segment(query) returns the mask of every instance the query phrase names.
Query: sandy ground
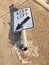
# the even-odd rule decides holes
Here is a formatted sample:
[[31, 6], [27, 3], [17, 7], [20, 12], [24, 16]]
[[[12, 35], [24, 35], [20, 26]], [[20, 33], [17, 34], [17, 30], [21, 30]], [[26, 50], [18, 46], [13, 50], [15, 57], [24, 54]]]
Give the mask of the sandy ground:
[[36, 2], [48, 10], [49, 10], [49, 0], [35, 0]]
[[[48, 11], [41, 6], [39, 4], [32, 0], [29, 0], [23, 3], [22, 4], [22, 0], [19, 1], [17, 0], [0, 0], [0, 65], [23, 65], [25, 64], [21, 64], [23, 63], [19, 60], [19, 59], [16, 53], [17, 51], [15, 49], [13, 44], [18, 41], [19, 41], [19, 37], [20, 35], [18, 32], [15, 36], [11, 31], [11, 27], [10, 24], [11, 26], [10, 22], [11, 24], [11, 19], [9, 6], [13, 4], [16, 4], [14, 5], [18, 8], [29, 7], [31, 7], [32, 11], [32, 15], [34, 20], [34, 28], [32, 29], [26, 30], [27, 37], [28, 43], [28, 48], [30, 52], [29, 51], [30, 55], [27, 54], [29, 53], [25, 54], [21, 51], [20, 51], [23, 58], [29, 61], [30, 62], [26, 64], [25, 65], [49, 65], [49, 11]], [[23, 0], [24, 1], [26, 0]], [[33, 51], [30, 51], [31, 50]]]

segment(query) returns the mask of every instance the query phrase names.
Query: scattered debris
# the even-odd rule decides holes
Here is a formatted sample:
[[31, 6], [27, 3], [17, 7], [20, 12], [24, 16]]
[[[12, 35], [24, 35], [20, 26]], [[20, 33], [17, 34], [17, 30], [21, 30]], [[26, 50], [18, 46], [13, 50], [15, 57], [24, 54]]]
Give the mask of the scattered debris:
[[[23, 51], [22, 52], [24, 52], [24, 56], [25, 54], [31, 57], [36, 56], [34, 57], [38, 57], [39, 56], [38, 51], [38, 46], [33, 45], [32, 41], [29, 41], [28, 44], [28, 50], [27, 51]], [[17, 45], [16, 43], [13, 47], [12, 54], [15, 53], [16, 53], [16, 54], [21, 62], [25, 64], [26, 63], [30, 63], [31, 61], [26, 60], [25, 58], [24, 60], [22, 54], [21, 56], [21, 50], [18, 48], [17, 49]], [[18, 42], [17, 41], [17, 43], [18, 43]]]

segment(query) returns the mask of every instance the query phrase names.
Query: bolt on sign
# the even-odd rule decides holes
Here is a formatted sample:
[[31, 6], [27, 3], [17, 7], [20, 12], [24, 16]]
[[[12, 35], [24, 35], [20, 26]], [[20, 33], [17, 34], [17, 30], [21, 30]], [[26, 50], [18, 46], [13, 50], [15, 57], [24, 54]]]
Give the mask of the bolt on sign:
[[19, 10], [14, 12], [14, 16], [13, 29], [14, 34], [15, 32], [19, 32], [24, 29], [27, 29], [35, 27], [34, 26], [34, 24], [31, 12], [31, 8], [22, 8], [24, 9], [19, 9]]

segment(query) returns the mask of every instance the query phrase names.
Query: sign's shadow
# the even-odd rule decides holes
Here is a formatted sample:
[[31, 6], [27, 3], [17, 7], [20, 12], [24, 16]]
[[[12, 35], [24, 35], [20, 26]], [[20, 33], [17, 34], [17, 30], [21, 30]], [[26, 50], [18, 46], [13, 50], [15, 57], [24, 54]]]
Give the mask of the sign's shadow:
[[23, 45], [22, 46], [20, 38], [21, 36], [21, 32], [13, 33], [12, 30], [14, 19], [14, 11], [17, 11], [18, 9], [14, 7], [13, 3], [9, 8], [10, 8], [10, 15], [11, 19], [9, 24], [10, 26], [9, 36], [9, 40], [12, 42], [9, 42], [13, 45], [14, 45], [20, 49], [22, 49]]

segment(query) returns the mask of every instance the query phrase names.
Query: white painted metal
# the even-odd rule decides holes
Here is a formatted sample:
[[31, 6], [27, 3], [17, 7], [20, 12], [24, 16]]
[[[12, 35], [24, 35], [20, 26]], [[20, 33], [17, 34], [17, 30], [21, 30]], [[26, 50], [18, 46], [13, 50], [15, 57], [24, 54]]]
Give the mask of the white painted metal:
[[[19, 10], [14, 12], [14, 19], [13, 28], [13, 32], [18, 32], [24, 29], [33, 28], [34, 26], [34, 25], [31, 14], [31, 8], [22, 8], [24, 9], [19, 9]], [[30, 18], [26, 23], [22, 25], [23, 27], [17, 30], [16, 29], [19, 23], [20, 25], [22, 22], [28, 15]]]
[[27, 41], [26, 34], [25, 30], [22, 30], [22, 36], [23, 40], [24, 48], [27, 47]]

